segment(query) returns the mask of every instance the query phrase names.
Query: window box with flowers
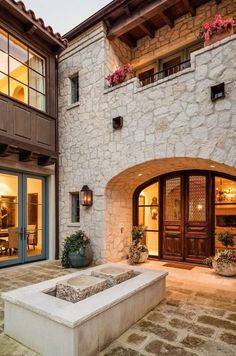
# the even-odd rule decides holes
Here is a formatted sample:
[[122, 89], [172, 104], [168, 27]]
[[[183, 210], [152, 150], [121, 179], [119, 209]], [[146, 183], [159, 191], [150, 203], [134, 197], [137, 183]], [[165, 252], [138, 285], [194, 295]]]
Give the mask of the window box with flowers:
[[109, 87], [113, 87], [124, 82], [130, 76], [131, 78], [131, 74], [133, 71], [133, 69], [131, 65], [130, 64], [126, 64], [118, 68], [111, 74], [110, 74], [105, 78], [107, 82]]
[[214, 43], [221, 40], [230, 35], [233, 34], [234, 30], [235, 23], [234, 19], [231, 18], [227, 19], [223, 19], [221, 15], [219, 15], [219, 14], [215, 16], [214, 20], [204, 23], [200, 32], [200, 37], [204, 42], [204, 46], [212, 45]]

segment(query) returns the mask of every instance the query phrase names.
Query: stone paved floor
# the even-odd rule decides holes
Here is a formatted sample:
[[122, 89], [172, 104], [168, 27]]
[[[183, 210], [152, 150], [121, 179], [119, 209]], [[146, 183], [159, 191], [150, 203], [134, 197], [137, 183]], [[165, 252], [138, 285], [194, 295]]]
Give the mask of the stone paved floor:
[[[150, 262], [145, 265], [146, 268], [167, 269], [170, 273], [167, 279], [167, 289], [166, 300], [133, 326], [105, 350], [98, 355], [103, 356], [140, 356], [144, 355], [187, 356], [236, 356], [236, 279], [219, 278], [210, 270], [198, 267], [190, 271], [163, 267], [163, 263]], [[74, 272], [74, 270], [63, 270], [57, 262], [45, 262], [37, 264], [0, 270], [0, 293], [27, 285]], [[3, 321], [4, 311], [3, 302], [0, 297], [0, 356], [35, 356], [36, 354], [3, 334]]]

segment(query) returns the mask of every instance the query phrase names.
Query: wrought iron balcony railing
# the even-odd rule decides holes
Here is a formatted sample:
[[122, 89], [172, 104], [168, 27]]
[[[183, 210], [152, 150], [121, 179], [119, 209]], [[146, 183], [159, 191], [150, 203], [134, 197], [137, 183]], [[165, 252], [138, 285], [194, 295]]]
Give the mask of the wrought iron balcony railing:
[[171, 75], [190, 67], [191, 66], [191, 62], [190, 59], [189, 59], [174, 66], [163, 69], [163, 70], [148, 76], [141, 79], [140, 80], [142, 86], [146, 86], [147, 85], [155, 82], [165, 78]]

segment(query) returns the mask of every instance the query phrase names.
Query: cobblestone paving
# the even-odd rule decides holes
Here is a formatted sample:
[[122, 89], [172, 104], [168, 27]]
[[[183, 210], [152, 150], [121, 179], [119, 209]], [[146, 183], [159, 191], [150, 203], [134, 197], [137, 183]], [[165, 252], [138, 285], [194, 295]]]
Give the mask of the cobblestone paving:
[[186, 356], [236, 356], [236, 290], [228, 291], [209, 288], [209, 291], [206, 285], [197, 285], [193, 282], [184, 282], [168, 278], [166, 300], [159, 305], [131, 328], [99, 355], [102, 356], [141, 356], [145, 355]]
[[[98, 355], [103, 356], [135, 356], [152, 355], [179, 356], [236, 356], [236, 299], [235, 280], [232, 280], [232, 291], [221, 289], [217, 285], [217, 289], [192, 282], [183, 281], [168, 277], [166, 300], [145, 316], [105, 350]], [[58, 262], [44, 262], [33, 265], [0, 270], [0, 293], [24, 286], [71, 273], [76, 270], [65, 270], [61, 268]], [[3, 330], [4, 306], [0, 297], [0, 356], [35, 356], [35, 353], [4, 335]]]

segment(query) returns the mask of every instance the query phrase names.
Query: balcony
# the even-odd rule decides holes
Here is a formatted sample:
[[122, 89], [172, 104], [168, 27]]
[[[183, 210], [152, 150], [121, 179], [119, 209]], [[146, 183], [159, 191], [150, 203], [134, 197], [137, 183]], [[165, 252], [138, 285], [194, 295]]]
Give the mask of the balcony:
[[0, 95], [0, 156], [5, 157], [14, 153], [20, 153], [20, 161], [29, 161], [37, 158], [40, 165], [47, 165], [53, 163], [56, 158], [56, 119], [47, 114], [32, 108], [26, 105], [16, 101], [5, 95]]
[[183, 70], [191, 67], [191, 63], [190, 59], [185, 61], [184, 61], [179, 64], [172, 66], [153, 74], [149, 75], [146, 76], [141, 79], [140, 80], [140, 84], [141, 86], [145, 86], [158, 81], [165, 78], [170, 76]]

